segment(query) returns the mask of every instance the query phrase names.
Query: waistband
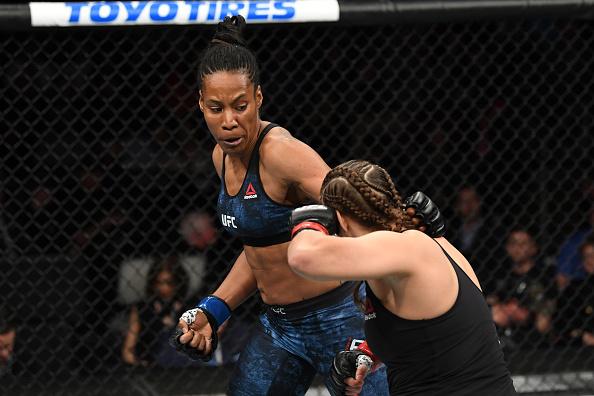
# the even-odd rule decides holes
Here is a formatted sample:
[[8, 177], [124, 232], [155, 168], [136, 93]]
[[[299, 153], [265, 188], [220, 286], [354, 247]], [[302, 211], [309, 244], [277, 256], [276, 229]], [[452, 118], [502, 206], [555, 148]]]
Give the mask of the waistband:
[[349, 281], [344, 283], [338, 287], [320, 295], [309, 299], [285, 305], [265, 305], [265, 311], [267, 315], [271, 315], [280, 318], [293, 319], [302, 317], [317, 310], [340, 303], [348, 296], [352, 295], [356, 282]]
[[290, 230], [288, 229], [282, 231], [282, 232], [264, 237], [251, 237], [239, 236], [243, 244], [248, 246], [257, 247], [264, 247], [283, 243], [291, 241], [290, 233], [291, 234]]

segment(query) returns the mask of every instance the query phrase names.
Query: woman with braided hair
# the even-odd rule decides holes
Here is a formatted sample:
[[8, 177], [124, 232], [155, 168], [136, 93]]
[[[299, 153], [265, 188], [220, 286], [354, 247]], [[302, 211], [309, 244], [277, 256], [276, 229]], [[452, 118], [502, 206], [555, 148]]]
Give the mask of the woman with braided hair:
[[[329, 168], [316, 152], [282, 127], [260, 118], [260, 111], [263, 101], [259, 70], [255, 55], [247, 46], [242, 34], [246, 22], [240, 15], [220, 21], [214, 37], [202, 56], [199, 68], [200, 87], [198, 104], [215, 143], [212, 155], [214, 167], [221, 181], [217, 205], [218, 217], [225, 230], [242, 241], [244, 248], [221, 284], [208, 296], [199, 301], [196, 307], [185, 312], [179, 320], [179, 333], [170, 341], [177, 349], [197, 359], [209, 360], [217, 344], [217, 330], [230, 316], [233, 310], [251, 295], [258, 291], [265, 306], [257, 327], [240, 355], [228, 388], [229, 395], [304, 395], [316, 374], [327, 377], [336, 350], [342, 348], [350, 338], [362, 338], [364, 318], [350, 297], [356, 283], [335, 280], [318, 282], [305, 279], [292, 272], [287, 261], [287, 250], [290, 239], [289, 219], [292, 209], [310, 202], [318, 202], [322, 182]], [[428, 233], [437, 234], [443, 232], [443, 223], [435, 206], [424, 195], [416, 193], [411, 197], [410, 205], [419, 211]], [[389, 393], [384, 369], [367, 378], [363, 394], [380, 396]]]
[[[389, 174], [381, 167], [366, 161], [353, 160], [333, 168], [324, 179], [321, 192], [322, 205], [311, 205], [296, 209], [292, 212], [293, 238], [288, 251], [289, 264], [293, 271], [307, 279], [321, 281], [365, 281], [366, 299], [364, 304], [366, 341], [372, 351], [387, 367], [391, 395], [462, 395], [503, 396], [516, 394], [498, 340], [490, 312], [480, 289], [479, 282], [470, 264], [462, 254], [443, 237], [433, 238], [414, 229], [411, 218], [403, 210], [404, 204]], [[345, 386], [338, 391], [353, 395], [360, 389], [366, 369], [363, 364], [360, 368], [339, 372], [345, 362], [356, 363], [346, 358], [347, 353], [341, 352], [335, 360], [333, 375], [341, 376]]]

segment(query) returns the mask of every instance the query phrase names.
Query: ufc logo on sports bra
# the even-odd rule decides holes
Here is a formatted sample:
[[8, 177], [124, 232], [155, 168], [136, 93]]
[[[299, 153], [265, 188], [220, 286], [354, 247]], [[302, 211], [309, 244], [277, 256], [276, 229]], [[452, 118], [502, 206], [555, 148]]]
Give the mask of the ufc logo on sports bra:
[[227, 227], [231, 227], [237, 229], [237, 227], [234, 222], [235, 221], [235, 217], [223, 214], [221, 216], [221, 221], [223, 226]]

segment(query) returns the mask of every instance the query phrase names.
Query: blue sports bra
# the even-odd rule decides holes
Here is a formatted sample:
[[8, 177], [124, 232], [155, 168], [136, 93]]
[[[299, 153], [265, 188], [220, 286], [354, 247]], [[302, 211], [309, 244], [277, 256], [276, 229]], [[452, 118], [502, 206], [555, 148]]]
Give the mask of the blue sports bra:
[[262, 130], [250, 158], [246, 174], [238, 193], [233, 196], [229, 195], [225, 183], [225, 154], [223, 158], [223, 162], [221, 178], [221, 186], [218, 197], [217, 206], [217, 211], [219, 219], [226, 230], [243, 241], [244, 245], [259, 247], [268, 246], [290, 241], [289, 219], [291, 211], [296, 207], [275, 202], [265, 192], [259, 175], [259, 150], [261, 143], [268, 132], [277, 125], [271, 123]]

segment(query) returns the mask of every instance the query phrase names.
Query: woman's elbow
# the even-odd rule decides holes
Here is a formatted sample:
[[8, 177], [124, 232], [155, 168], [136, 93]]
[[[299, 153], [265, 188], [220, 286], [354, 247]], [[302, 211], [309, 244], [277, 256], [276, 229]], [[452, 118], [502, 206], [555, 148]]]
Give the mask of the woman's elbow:
[[309, 277], [310, 273], [311, 263], [311, 254], [305, 249], [297, 247], [290, 245], [288, 252], [288, 263], [293, 272], [305, 277]]

